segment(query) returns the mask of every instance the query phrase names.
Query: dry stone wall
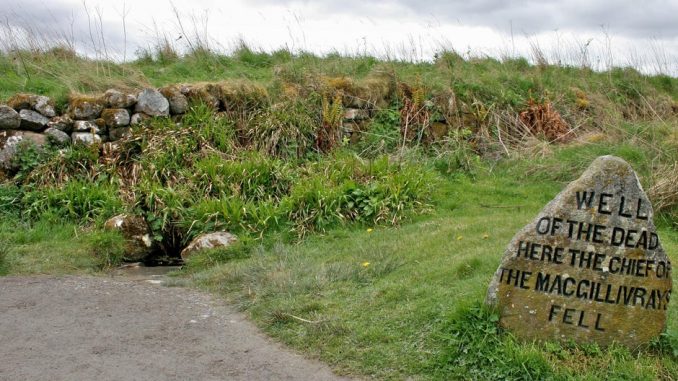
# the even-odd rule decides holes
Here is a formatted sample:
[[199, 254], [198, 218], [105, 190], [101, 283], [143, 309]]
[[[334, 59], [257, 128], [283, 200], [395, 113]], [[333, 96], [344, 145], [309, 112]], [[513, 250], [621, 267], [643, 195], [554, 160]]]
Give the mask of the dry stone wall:
[[[146, 88], [139, 91], [125, 91], [110, 89], [99, 95], [87, 95], [71, 96], [65, 110], [59, 116], [54, 100], [42, 95], [21, 93], [13, 96], [4, 104], [0, 104], [0, 171], [7, 170], [19, 144], [25, 140], [41, 147], [49, 141], [58, 145], [79, 144], [90, 145], [116, 141], [131, 134], [131, 127], [151, 117], [179, 117], [188, 110], [190, 102], [199, 101], [207, 104], [217, 112], [233, 110], [239, 104], [262, 105], [269, 99], [266, 89], [258, 85], [237, 83], [202, 83], [194, 84], [171, 85], [160, 88]], [[347, 101], [343, 117], [344, 134], [350, 135], [354, 132], [372, 116], [369, 102], [359, 105]]]

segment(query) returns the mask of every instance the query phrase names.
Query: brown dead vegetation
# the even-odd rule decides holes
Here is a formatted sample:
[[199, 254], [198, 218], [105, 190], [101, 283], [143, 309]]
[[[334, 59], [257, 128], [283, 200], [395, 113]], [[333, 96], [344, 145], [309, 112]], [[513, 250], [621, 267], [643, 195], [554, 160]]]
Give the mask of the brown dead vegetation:
[[671, 165], [667, 165], [654, 172], [659, 174], [655, 176], [654, 183], [648, 190], [648, 196], [651, 200], [654, 207], [654, 212], [658, 213], [666, 211], [678, 206], [678, 163], [674, 163]]
[[528, 102], [527, 108], [519, 113], [519, 120], [535, 135], [544, 137], [550, 141], [558, 141], [562, 142], [568, 140], [571, 130], [569, 126], [561, 116], [559, 112], [554, 107], [550, 101], [537, 102], [531, 99]]

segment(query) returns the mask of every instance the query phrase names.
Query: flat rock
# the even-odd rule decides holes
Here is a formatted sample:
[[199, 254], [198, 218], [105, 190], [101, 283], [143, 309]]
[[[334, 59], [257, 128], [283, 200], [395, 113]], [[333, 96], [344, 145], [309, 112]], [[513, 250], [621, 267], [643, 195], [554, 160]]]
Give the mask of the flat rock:
[[60, 116], [56, 116], [50, 119], [50, 120], [47, 124], [47, 128], [52, 128], [68, 133], [72, 132], [74, 123], [72, 119], [67, 115]]
[[151, 232], [146, 222], [143, 217], [125, 214], [120, 214], [106, 221], [104, 225], [105, 229], [118, 231], [122, 234], [126, 241], [124, 258], [128, 261], [140, 261], [153, 254], [156, 248], [151, 238]]
[[181, 253], [181, 257], [185, 260], [192, 255], [200, 251], [214, 248], [227, 247], [237, 241], [237, 237], [231, 233], [225, 232], [215, 232], [211, 233], [203, 234], [194, 239]]
[[11, 130], [18, 129], [21, 123], [21, 119], [19, 113], [12, 108], [6, 105], [0, 105], [0, 130]]
[[103, 139], [98, 134], [89, 132], [75, 132], [71, 134], [71, 137], [73, 144], [78, 144], [91, 145], [103, 143]]
[[500, 325], [526, 340], [556, 340], [607, 345], [616, 342], [634, 348], [647, 343], [661, 333], [666, 326], [667, 308], [672, 287], [671, 264], [660, 242], [653, 220], [653, 209], [633, 169], [622, 159], [611, 156], [603, 156], [595, 160], [580, 178], [571, 183], [545, 207], [534, 220], [517, 233], [508, 246], [489, 287], [486, 303], [497, 308], [500, 314]]
[[146, 88], [139, 93], [137, 97], [137, 102], [135, 108], [135, 112], [140, 112], [152, 116], [169, 116], [169, 101], [157, 90], [149, 88]]
[[19, 114], [21, 120], [20, 127], [22, 130], [37, 131], [41, 131], [45, 129], [47, 124], [50, 120], [48, 118], [35, 111], [26, 109], [22, 109]]
[[73, 127], [73, 132], [86, 132], [90, 133], [101, 134], [102, 132], [101, 128], [96, 122], [92, 121], [85, 121], [79, 120], [74, 122]]

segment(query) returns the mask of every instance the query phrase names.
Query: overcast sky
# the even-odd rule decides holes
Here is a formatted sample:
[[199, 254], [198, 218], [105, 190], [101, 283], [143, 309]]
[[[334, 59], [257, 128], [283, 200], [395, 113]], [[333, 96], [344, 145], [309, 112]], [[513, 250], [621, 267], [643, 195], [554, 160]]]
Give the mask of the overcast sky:
[[[129, 1], [91, 0], [0, 0], [1, 41], [4, 46], [24, 39], [20, 29], [28, 27], [32, 34], [69, 39], [84, 54], [133, 59], [138, 48], [151, 48], [165, 38], [180, 51], [196, 43], [196, 37], [208, 42], [211, 49], [227, 52], [241, 40], [258, 49], [271, 50], [283, 47], [296, 51], [306, 50], [321, 53], [369, 54], [414, 60], [430, 60], [438, 50], [453, 49], [464, 55], [475, 56], [489, 55], [497, 57], [524, 56], [533, 59], [536, 46], [548, 61], [575, 64], [587, 63], [595, 68], [604, 69], [609, 66], [635, 66], [645, 71], [661, 71], [678, 76], [678, 0], [631, 1], [627, 0], [467, 0], [463, 1], [405, 0], [390, 1], [338, 0], [295, 1], [289, 0], [193, 0], [189, 1], [145, 0]], [[7, 36], [11, 29], [13, 39]]]

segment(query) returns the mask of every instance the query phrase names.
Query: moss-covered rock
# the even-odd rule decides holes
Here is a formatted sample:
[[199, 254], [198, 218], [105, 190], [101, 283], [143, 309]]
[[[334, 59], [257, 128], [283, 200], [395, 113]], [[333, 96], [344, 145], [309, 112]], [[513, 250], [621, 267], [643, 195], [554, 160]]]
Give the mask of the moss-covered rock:
[[18, 111], [25, 109], [31, 109], [36, 102], [37, 96], [33, 94], [23, 93], [18, 93], [13, 96], [7, 101], [7, 105]]
[[75, 132], [71, 134], [71, 138], [74, 145], [75, 144], [90, 145], [101, 144], [103, 141], [102, 137], [95, 133], [87, 132]]
[[55, 128], [49, 128], [44, 131], [44, 134], [47, 138], [53, 144], [60, 146], [64, 146], [69, 144], [71, 142], [71, 138], [66, 132], [59, 130]]
[[109, 89], [103, 94], [102, 99], [106, 107], [115, 109], [124, 108], [128, 108], [133, 107], [137, 100], [136, 95], [122, 92], [118, 90], [114, 89]]
[[102, 129], [93, 121], [80, 121], [80, 120], [74, 122], [73, 129], [74, 132], [82, 132], [98, 134], [102, 134]]
[[327, 77], [321, 78], [320, 85], [322, 91], [329, 94], [332, 97], [338, 95], [342, 96], [342, 103], [345, 107], [354, 108], [382, 108], [386, 107], [394, 91], [393, 81], [386, 76], [374, 76], [359, 80], [354, 80], [347, 77]]
[[221, 87], [217, 84], [209, 83], [200, 83], [188, 86], [187, 96], [190, 102], [200, 102], [204, 103], [215, 110], [219, 110], [220, 108], [222, 93]]
[[124, 259], [128, 261], [141, 261], [155, 252], [156, 248], [151, 238], [151, 232], [146, 222], [143, 217], [124, 214], [120, 214], [106, 221], [104, 225], [105, 229], [115, 231], [119, 231], [126, 240]]
[[578, 179], [572, 182], [545, 207], [536, 218], [515, 235], [507, 247], [501, 262], [489, 286], [486, 301], [500, 312], [499, 324], [525, 340], [555, 340], [604, 345], [619, 343], [635, 348], [659, 336], [666, 326], [668, 305], [672, 287], [671, 264], [662, 246], [654, 223], [652, 206], [631, 166], [622, 159], [612, 156], [603, 156], [596, 159]]
[[186, 87], [182, 93], [182, 86], [178, 85], [170, 85], [172, 86], [167, 86], [160, 89], [161, 94], [166, 97], [169, 103], [170, 107], [170, 113], [173, 115], [178, 115], [183, 114], [187, 111], [188, 107], [188, 99], [184, 93], [188, 91]]
[[93, 120], [99, 117], [104, 108], [104, 101], [100, 98], [91, 96], [73, 95], [69, 98], [68, 115], [75, 120]]
[[105, 109], [102, 111], [101, 118], [106, 126], [113, 128], [128, 126], [130, 123], [130, 116], [129, 112], [125, 109], [118, 108], [116, 109]]
[[220, 91], [220, 99], [224, 109], [227, 111], [249, 111], [266, 106], [269, 102], [269, 95], [267, 89], [260, 84], [254, 82], [241, 80], [227, 81], [219, 83]]

